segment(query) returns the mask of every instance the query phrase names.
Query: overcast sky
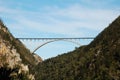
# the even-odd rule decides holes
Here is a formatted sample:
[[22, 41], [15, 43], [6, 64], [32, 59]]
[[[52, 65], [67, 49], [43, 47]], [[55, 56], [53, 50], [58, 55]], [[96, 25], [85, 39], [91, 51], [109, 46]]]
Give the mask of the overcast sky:
[[[94, 37], [96, 36], [116, 18], [120, 15], [120, 0], [0, 0], [0, 17], [11, 32], [15, 37]], [[75, 46], [74, 44], [62, 42], [56, 42], [48, 45], [47, 45], [36, 52], [38, 54], [44, 59], [50, 58], [62, 53], [73, 50]], [[28, 44], [30, 43], [26, 42], [24, 43]], [[34, 45], [33, 44], [32, 41], [30, 44]], [[35, 43], [38, 44], [38, 43], [39, 42]]]

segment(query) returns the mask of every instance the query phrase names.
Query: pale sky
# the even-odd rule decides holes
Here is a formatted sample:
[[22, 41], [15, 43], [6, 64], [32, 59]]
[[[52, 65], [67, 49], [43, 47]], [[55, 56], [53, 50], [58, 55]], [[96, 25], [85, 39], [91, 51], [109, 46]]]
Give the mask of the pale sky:
[[[0, 0], [0, 17], [11, 32], [15, 37], [49, 37], [47, 38], [54, 37], [95, 37], [116, 18], [120, 15], [120, 0]], [[44, 59], [45, 59], [56, 56], [59, 54], [65, 53], [75, 49], [74, 48], [78, 45], [76, 45], [68, 42], [61, 41], [57, 42], [51, 43], [47, 45], [37, 51], [36, 53], [42, 57]], [[29, 42], [27, 41], [23, 43], [25, 43], [28, 45], [27, 46], [31, 48], [30, 45], [33, 46], [33, 45], [37, 47], [39, 42]], [[80, 44], [87, 44], [86, 40], [85, 42], [81, 41]]]

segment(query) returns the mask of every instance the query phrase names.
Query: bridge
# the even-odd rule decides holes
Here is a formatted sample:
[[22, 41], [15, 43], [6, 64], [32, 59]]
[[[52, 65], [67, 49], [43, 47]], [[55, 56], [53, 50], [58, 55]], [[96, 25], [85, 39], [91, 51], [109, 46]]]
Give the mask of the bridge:
[[64, 41], [71, 42], [75, 44], [80, 46], [81, 44], [80, 45], [80, 40], [90, 40], [95, 38], [93, 37], [81, 37], [77, 38], [15, 38], [20, 40], [23, 41], [46, 41], [40, 45], [32, 51], [33, 54], [40, 48], [45, 45], [52, 42], [59, 41]]

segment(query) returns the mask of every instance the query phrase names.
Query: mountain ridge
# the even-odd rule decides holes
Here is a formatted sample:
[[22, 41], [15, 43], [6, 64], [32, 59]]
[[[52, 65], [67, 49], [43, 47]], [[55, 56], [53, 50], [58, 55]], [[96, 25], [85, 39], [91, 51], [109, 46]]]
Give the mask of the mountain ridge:
[[36, 69], [38, 71], [36, 74], [36, 79], [39, 80], [105, 80], [103, 79], [110, 80], [120, 80], [120, 43], [120, 16], [114, 21], [98, 35], [89, 45], [83, 46], [71, 52], [63, 54], [53, 58], [47, 59], [49, 60], [44, 61], [37, 66]]

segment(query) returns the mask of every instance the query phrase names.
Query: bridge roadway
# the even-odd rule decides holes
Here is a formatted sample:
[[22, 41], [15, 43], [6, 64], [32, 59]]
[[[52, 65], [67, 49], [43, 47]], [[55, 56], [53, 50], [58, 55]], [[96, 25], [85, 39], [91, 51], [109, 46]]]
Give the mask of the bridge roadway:
[[78, 38], [17, 38], [15, 39], [26, 40], [54, 40], [58, 39], [56, 40], [61, 39], [59, 40], [66, 39], [70, 39], [68, 40], [73, 39], [79, 40], [82, 39], [94, 39], [94, 37], [80, 37]]

